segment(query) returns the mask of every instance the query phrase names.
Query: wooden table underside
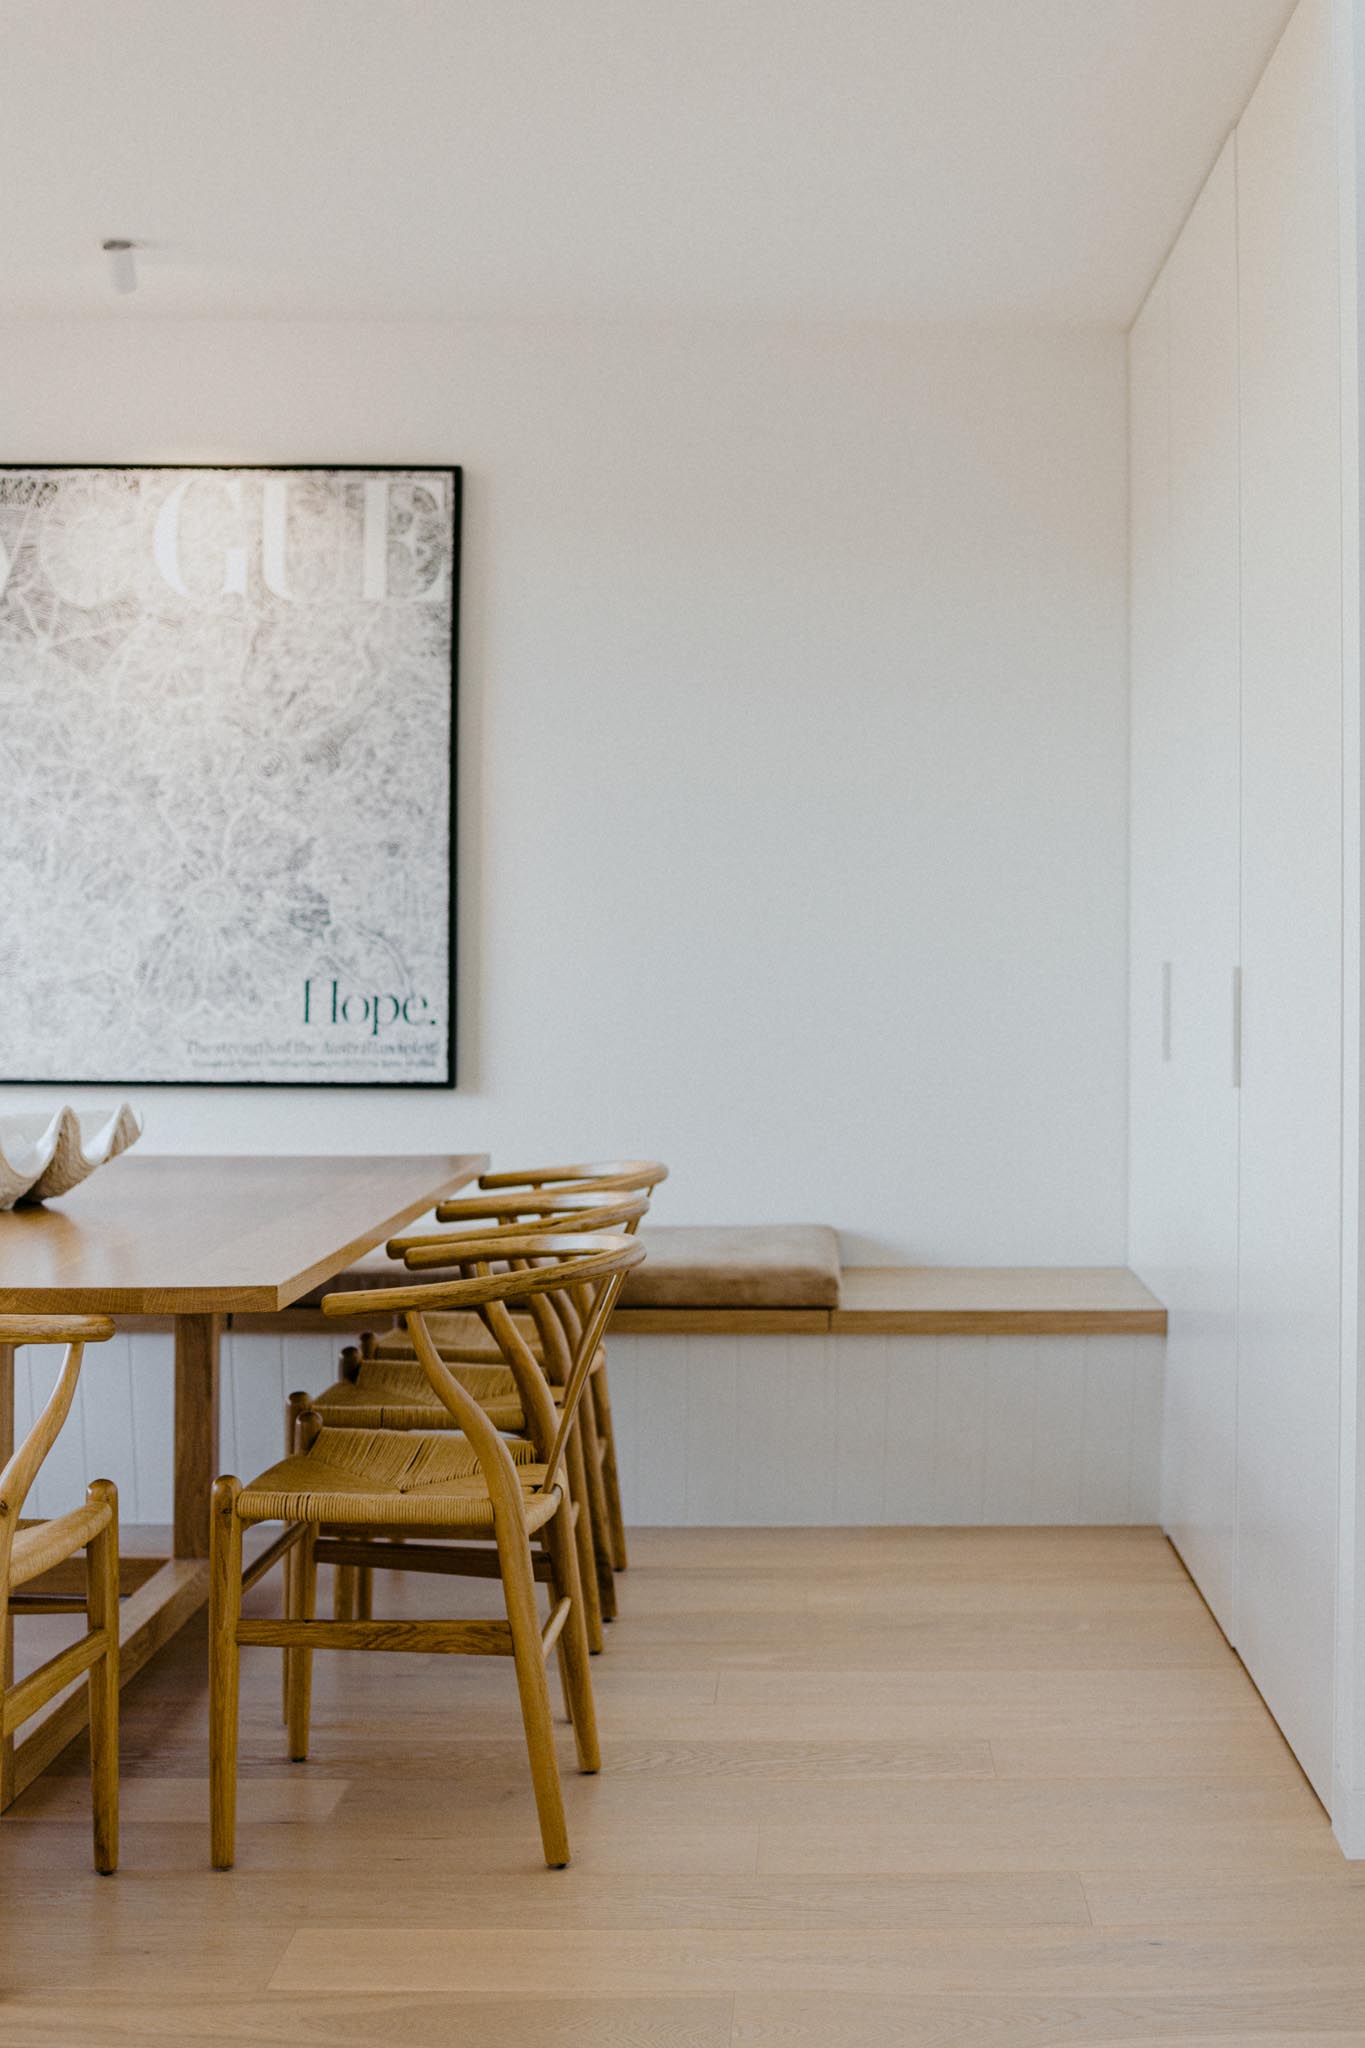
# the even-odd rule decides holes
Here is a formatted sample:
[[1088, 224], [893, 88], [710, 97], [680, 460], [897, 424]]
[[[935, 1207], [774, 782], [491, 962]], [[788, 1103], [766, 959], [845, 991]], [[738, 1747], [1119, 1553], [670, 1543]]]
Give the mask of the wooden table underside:
[[[278, 1312], [474, 1179], [489, 1163], [485, 1154], [404, 1157], [248, 1158], [126, 1156], [110, 1164], [55, 1206], [16, 1211], [0, 1218], [0, 1313], [101, 1311], [115, 1316], [172, 1315], [175, 1329], [173, 1554], [149, 1572], [143, 1564], [126, 1575], [137, 1582], [120, 1606], [120, 1673], [123, 1684], [207, 1602], [209, 1494], [218, 1463], [219, 1359], [224, 1315]], [[9, 1805], [87, 1723], [87, 1687], [80, 1681], [35, 1722], [23, 1742], [0, 1742], [0, 1810]], [[14, 1439], [14, 1350], [0, 1345], [0, 1467], [11, 1455]], [[12, 1619], [0, 1648], [0, 1673], [12, 1668]]]

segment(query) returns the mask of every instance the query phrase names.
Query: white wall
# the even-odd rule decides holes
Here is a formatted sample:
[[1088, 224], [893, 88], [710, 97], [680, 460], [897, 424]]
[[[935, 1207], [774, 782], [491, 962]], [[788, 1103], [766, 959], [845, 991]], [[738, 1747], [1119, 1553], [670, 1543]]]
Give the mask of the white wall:
[[[1124, 1257], [1126, 746], [1124, 359], [1120, 336], [808, 331], [152, 323], [134, 306], [130, 318], [13, 325], [0, 332], [0, 451], [6, 460], [459, 460], [467, 466], [461, 741], [461, 1089], [453, 1094], [142, 1090], [150, 1147], [170, 1151], [489, 1149], [502, 1159], [644, 1150], [671, 1160], [670, 1220], [826, 1219], [844, 1230], [846, 1256], [889, 1261], [1119, 1263]], [[3, 1089], [0, 1106], [38, 1105], [53, 1092]]]

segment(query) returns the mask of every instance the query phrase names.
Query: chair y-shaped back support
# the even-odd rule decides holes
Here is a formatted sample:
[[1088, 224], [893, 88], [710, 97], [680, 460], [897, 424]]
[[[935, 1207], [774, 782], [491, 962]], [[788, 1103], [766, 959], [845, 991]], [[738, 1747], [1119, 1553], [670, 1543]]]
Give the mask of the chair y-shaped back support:
[[[113, 1872], [118, 1861], [118, 1779], [119, 1591], [117, 1493], [111, 1481], [97, 1479], [88, 1486], [85, 1505], [60, 1516], [21, 1527], [24, 1503], [70, 1412], [79, 1379], [85, 1345], [110, 1339], [115, 1326], [103, 1316], [0, 1315], [0, 1346], [65, 1344], [67, 1348], [52, 1394], [26, 1438], [0, 1472], [0, 1647], [7, 1644], [12, 1615], [86, 1610], [87, 1633], [16, 1683], [9, 1682], [7, 1656], [0, 1660], [0, 1734], [5, 1740], [77, 1677], [88, 1672], [95, 1865], [103, 1873]], [[86, 1551], [87, 1589], [83, 1596], [20, 1590], [82, 1549]]]

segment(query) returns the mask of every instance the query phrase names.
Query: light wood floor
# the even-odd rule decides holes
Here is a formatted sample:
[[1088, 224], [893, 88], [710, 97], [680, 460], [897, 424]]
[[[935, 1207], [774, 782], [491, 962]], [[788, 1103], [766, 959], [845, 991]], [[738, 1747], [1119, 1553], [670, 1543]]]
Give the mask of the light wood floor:
[[[562, 1736], [574, 1866], [552, 1874], [541, 1865], [508, 1665], [392, 1656], [319, 1658], [314, 1761], [283, 1761], [277, 1655], [244, 1651], [243, 1792], [238, 1869], [207, 1869], [203, 1629], [181, 1638], [125, 1695], [123, 1871], [104, 1881], [89, 1872], [83, 1761], [73, 1752], [0, 1822], [0, 2041], [4, 2044], [398, 2044], [410, 2048], [1067, 2048], [1365, 2045], [1365, 1868], [1343, 1863], [1319, 1805], [1171, 1551], [1154, 1531], [676, 1531], [635, 1534], [620, 1618], [595, 1666], [607, 1768], [599, 1779], [578, 1779]], [[432, 1611], [450, 1588], [419, 1579], [378, 1582], [377, 1611]], [[464, 1585], [467, 1612], [492, 1590]]]

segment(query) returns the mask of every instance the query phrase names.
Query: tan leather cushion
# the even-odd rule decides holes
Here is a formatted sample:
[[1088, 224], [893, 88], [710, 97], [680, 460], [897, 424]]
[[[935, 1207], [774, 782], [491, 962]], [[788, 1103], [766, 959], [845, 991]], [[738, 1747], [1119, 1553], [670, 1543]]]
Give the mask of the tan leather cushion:
[[718, 1227], [680, 1226], [643, 1228], [640, 1234], [648, 1249], [647, 1261], [627, 1275], [620, 1299], [621, 1307], [718, 1308], [830, 1308], [838, 1306], [840, 1267], [837, 1232], [824, 1225], [758, 1225]]

